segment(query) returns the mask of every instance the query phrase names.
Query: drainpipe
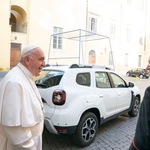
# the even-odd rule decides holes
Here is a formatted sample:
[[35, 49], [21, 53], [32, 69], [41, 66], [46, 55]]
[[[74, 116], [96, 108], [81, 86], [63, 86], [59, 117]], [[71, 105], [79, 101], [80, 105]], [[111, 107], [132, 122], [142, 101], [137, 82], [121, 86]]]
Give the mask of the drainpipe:
[[87, 0], [86, 9], [86, 30], [88, 30], [88, 0]]
[[9, 2], [9, 20], [11, 17], [11, 0]]

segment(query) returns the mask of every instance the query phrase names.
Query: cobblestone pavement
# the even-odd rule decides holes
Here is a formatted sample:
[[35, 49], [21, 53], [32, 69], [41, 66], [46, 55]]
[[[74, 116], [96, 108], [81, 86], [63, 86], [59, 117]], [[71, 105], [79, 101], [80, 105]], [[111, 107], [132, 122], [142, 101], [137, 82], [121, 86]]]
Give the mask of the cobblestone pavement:
[[[127, 115], [123, 115], [104, 124], [99, 127], [98, 133], [95, 140], [94, 141], [90, 146], [82, 148], [75, 145], [72, 138], [67, 136], [62, 136], [54, 135], [50, 133], [45, 129], [43, 135], [43, 150], [89, 150], [128, 150], [135, 132], [136, 125], [138, 117], [135, 117], [131, 118]], [[145, 89], [149, 86], [150, 80], [150, 79], [141, 79], [139, 80], [133, 77], [125, 77], [126, 80], [132, 82], [138, 86], [141, 92], [141, 96], [143, 97]]]
[[130, 144], [132, 140], [134, 134], [136, 122], [137, 122], [137, 117], [135, 118], [130, 118], [126, 115], [119, 117], [104, 124], [99, 127], [98, 133], [95, 140], [94, 141], [90, 146], [83, 148], [77, 147], [74, 143], [72, 138], [66, 136], [62, 136], [54, 135], [50, 134], [47, 130], [44, 130], [43, 137], [43, 150], [77, 150], [75, 149], [84, 150], [128, 150]]
[[[129, 147], [135, 132], [136, 125], [138, 117], [135, 117], [131, 118], [127, 115], [123, 115], [123, 116], [118, 117], [100, 126], [96, 137], [93, 143], [89, 146], [82, 148], [75, 145], [72, 138], [67, 136], [63, 136], [55, 135], [50, 133], [45, 129], [44, 128], [43, 137], [43, 150], [89, 150], [128, 150]], [[125, 77], [126, 80], [132, 82], [138, 86], [141, 92], [141, 96], [143, 97], [146, 87], [148, 87], [150, 83], [150, 79], [143, 79], [137, 80], [136, 78], [132, 77]], [[0, 80], [2, 78], [0, 73]]]

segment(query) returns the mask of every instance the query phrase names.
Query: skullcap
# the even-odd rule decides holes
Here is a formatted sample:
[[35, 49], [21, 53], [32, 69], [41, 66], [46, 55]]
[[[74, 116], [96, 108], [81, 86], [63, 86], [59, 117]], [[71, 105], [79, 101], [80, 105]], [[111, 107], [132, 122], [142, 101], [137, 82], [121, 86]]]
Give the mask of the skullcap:
[[34, 49], [40, 47], [36, 45], [27, 45], [27, 46], [23, 48], [21, 55], [21, 56], [30, 51]]

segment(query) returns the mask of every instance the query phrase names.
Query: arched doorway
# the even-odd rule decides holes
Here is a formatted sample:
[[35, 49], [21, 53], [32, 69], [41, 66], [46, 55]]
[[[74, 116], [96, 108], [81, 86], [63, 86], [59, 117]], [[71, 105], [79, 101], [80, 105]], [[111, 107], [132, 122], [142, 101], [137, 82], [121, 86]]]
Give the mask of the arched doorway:
[[11, 8], [11, 17], [9, 21], [11, 26], [11, 31], [15, 32], [26, 33], [27, 33], [27, 15], [24, 9], [18, 6], [14, 5], [12, 5]]
[[96, 62], [96, 54], [94, 50], [91, 50], [89, 53], [89, 64], [95, 64]]
[[14, 38], [12, 39], [11, 40], [10, 46], [11, 44], [10, 51], [10, 69], [11, 69], [17, 65], [20, 59], [21, 53], [21, 49], [22, 45], [21, 43], [17, 41], [18, 35], [21, 36], [26, 34], [27, 32], [27, 14], [24, 9], [17, 5], [12, 5], [11, 8], [11, 16], [9, 22], [9, 23], [11, 26], [11, 32]]

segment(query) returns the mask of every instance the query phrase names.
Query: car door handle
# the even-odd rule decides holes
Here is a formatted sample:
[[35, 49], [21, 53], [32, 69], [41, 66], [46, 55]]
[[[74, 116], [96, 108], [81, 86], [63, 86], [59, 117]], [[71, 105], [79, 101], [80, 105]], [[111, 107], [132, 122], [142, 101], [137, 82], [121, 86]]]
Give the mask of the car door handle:
[[119, 93], [118, 96], [119, 97], [122, 95]]
[[103, 98], [103, 95], [100, 95], [99, 98]]

